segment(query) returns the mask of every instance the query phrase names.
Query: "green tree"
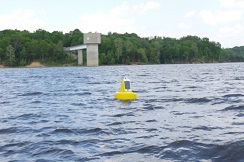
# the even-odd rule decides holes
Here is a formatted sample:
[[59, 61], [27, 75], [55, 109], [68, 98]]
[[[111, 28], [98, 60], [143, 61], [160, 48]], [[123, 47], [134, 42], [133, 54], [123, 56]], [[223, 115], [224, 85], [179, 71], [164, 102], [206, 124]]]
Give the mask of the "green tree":
[[7, 65], [10, 66], [14, 66], [15, 62], [15, 58], [14, 47], [13, 49], [12, 45], [9, 45], [6, 49], [6, 53]]
[[124, 44], [122, 39], [121, 38], [117, 38], [114, 40], [115, 50], [116, 62], [119, 64], [123, 63], [122, 62], [122, 58], [124, 51]]
[[50, 46], [48, 42], [45, 40], [41, 40], [39, 43], [39, 50], [41, 57], [41, 61], [44, 61], [45, 58], [48, 57], [49, 50]]
[[4, 60], [4, 56], [5, 57], [3, 49], [0, 47], [0, 64], [2, 64]]
[[23, 47], [20, 53], [20, 66], [25, 66], [27, 63], [27, 52], [25, 47]]
[[139, 61], [138, 59], [139, 62], [148, 63], [148, 60], [146, 54], [146, 50], [143, 48], [141, 48], [137, 50], [137, 52], [139, 55]]
[[59, 60], [64, 60], [66, 57], [65, 52], [64, 54], [63, 43], [61, 40], [58, 42], [59, 43], [55, 45], [55, 52], [54, 50], [55, 54], [54, 57], [55, 57], [54, 59], [57, 63], [58, 61]]
[[99, 64], [102, 65], [106, 65], [107, 64], [106, 59], [106, 54], [104, 53], [100, 53], [99, 56]]
[[129, 40], [128, 39], [125, 43], [125, 51], [123, 57], [124, 63], [129, 64], [131, 63], [129, 62], [134, 62], [135, 58], [133, 54], [134, 54], [134, 47], [133, 43]]

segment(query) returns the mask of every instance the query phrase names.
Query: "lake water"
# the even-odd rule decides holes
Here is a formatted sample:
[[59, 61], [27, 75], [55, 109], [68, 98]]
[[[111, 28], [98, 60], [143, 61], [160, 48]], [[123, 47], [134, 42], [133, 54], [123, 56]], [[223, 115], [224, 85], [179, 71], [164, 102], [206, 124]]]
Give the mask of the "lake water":
[[[15, 161], [34, 161], [39, 162], [50, 161], [59, 161], [122, 162], [131, 162], [138, 161], [143, 162], [198, 161], [203, 162], [222, 161], [244, 162], [244, 63], [225, 63], [221, 64], [155, 65], [121, 66], [77, 67], [31, 68], [0, 68], [0, 162]], [[119, 89], [120, 83], [124, 76], [130, 77], [132, 90], [137, 93], [138, 98], [134, 101], [126, 102], [114, 100], [113, 95]]]

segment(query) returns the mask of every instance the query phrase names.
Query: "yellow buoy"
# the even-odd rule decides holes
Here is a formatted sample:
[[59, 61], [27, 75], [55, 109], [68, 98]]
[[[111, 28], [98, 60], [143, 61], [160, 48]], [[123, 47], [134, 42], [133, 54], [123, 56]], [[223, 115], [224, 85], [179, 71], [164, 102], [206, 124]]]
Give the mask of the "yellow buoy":
[[119, 91], [114, 94], [114, 98], [120, 100], [132, 100], [136, 99], [137, 95], [136, 93], [132, 92], [132, 90], [130, 88], [130, 80], [126, 78], [124, 78], [121, 83]]

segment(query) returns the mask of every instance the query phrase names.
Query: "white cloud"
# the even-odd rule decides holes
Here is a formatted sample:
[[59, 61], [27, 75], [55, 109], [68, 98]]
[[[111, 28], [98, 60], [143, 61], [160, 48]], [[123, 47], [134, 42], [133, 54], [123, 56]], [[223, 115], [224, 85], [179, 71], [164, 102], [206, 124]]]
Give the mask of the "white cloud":
[[0, 30], [9, 29], [14, 29], [25, 30], [34, 31], [38, 29], [43, 29], [47, 28], [47, 24], [46, 21], [42, 20], [37, 17], [36, 16], [34, 11], [32, 10], [16, 10], [6, 15], [4, 15], [0, 16]]
[[237, 25], [230, 26], [226, 26], [219, 29], [219, 33], [216, 36], [217, 39], [221, 40], [221, 43], [224, 48], [231, 48], [235, 46], [243, 46], [244, 29], [243, 25], [239, 24], [235, 24]]
[[128, 2], [125, 2], [121, 4], [122, 5], [117, 6], [108, 13], [111, 14], [118, 16], [122, 16], [129, 12], [130, 10], [130, 4], [129, 6]]
[[180, 23], [178, 26], [179, 29], [190, 29], [192, 27], [189, 25], [184, 23]]
[[243, 28], [244, 29], [242, 25], [238, 24], [234, 26], [229, 26], [223, 27], [219, 29], [219, 33], [224, 36], [235, 36], [243, 32]]
[[242, 0], [219, 0], [220, 2], [221, 7], [226, 8], [244, 8], [244, 1]]
[[99, 32], [104, 33], [113, 32], [115, 31], [121, 33], [130, 32], [134, 31], [134, 25], [133, 20], [129, 19], [126, 19], [119, 15], [122, 13], [115, 13], [118, 11], [112, 11], [114, 12], [106, 13], [96, 13], [88, 15], [82, 16], [81, 18], [80, 27], [81, 31], [86, 32]]
[[187, 18], [188, 18], [192, 17], [196, 15], [197, 11], [193, 10], [194, 11], [188, 11], [190, 12], [186, 13], [184, 17]]
[[160, 7], [160, 4], [154, 1], [148, 1], [138, 4], [134, 5], [129, 3], [130, 2], [125, 2], [118, 6], [107, 12], [92, 13], [85, 15], [81, 16], [79, 24], [77, 26], [84, 32], [97, 32], [106, 33], [111, 32], [126, 33], [124, 32], [133, 33], [138, 33], [138, 30], [143, 29], [145, 29], [144, 26], [137, 27], [136, 21], [136, 17], [149, 11]]
[[215, 10], [204, 10], [200, 12], [199, 13], [199, 14], [203, 21], [206, 25], [210, 25], [212, 30], [217, 31], [214, 35], [215, 39], [219, 41], [223, 46], [224, 47], [232, 47], [238, 45], [243, 45], [244, 29], [244, 21], [243, 17], [244, 9], [244, 1], [242, 0], [218, 0], [219, 2], [219, 8]]
[[160, 8], [161, 4], [160, 6], [160, 3], [153, 1], [146, 1], [148, 2], [137, 4], [139, 5], [135, 5], [131, 8], [138, 14], [144, 14], [148, 11], [155, 9]]
[[214, 25], [224, 23], [228, 23], [240, 20], [242, 19], [242, 15], [243, 11], [241, 10], [219, 10], [214, 12], [206, 10], [204, 10], [200, 12], [200, 15], [205, 23], [212, 25]]

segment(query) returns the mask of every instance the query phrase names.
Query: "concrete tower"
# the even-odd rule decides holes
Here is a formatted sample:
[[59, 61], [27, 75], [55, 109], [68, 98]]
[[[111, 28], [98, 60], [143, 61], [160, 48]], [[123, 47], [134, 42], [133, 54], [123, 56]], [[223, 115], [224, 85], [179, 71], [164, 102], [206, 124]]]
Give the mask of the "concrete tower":
[[98, 66], [99, 64], [99, 58], [98, 54], [99, 54], [98, 50], [98, 46], [101, 42], [101, 34], [99, 33], [84, 33], [84, 45], [85, 43], [87, 50], [86, 48], [87, 52], [87, 66]]

